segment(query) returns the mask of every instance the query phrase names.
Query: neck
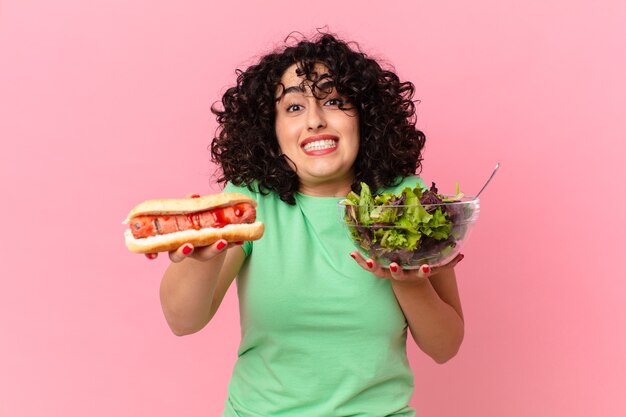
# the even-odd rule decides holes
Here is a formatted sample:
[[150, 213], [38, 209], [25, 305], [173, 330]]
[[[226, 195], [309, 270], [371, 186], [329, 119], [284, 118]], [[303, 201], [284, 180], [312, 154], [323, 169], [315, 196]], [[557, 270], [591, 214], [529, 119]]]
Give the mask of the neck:
[[320, 197], [345, 197], [351, 190], [351, 182], [346, 182], [338, 183], [334, 182], [329, 184], [307, 184], [301, 183], [300, 185], [299, 192], [306, 195]]

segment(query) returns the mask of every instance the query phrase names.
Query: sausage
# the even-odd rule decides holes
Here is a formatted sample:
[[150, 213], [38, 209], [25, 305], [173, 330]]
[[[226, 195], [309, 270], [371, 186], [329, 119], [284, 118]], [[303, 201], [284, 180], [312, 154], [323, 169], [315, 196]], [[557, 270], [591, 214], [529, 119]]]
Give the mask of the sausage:
[[148, 215], [138, 216], [133, 218], [130, 227], [132, 234], [135, 238], [143, 238], [194, 229], [197, 230], [210, 227], [215, 228], [221, 228], [229, 224], [246, 224], [254, 223], [256, 219], [256, 210], [250, 203], [241, 203], [233, 206], [223, 207], [195, 213], [174, 215]]

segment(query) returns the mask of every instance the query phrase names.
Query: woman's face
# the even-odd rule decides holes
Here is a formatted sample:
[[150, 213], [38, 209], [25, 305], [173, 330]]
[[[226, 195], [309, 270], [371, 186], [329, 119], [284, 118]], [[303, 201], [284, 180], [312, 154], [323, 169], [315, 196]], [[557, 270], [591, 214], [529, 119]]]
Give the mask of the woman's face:
[[[296, 74], [296, 64], [286, 70], [281, 79], [282, 86], [277, 89], [276, 116], [276, 133], [281, 150], [289, 159], [300, 180], [300, 191], [306, 194], [328, 196], [342, 196], [348, 193], [353, 180], [353, 167], [359, 148], [359, 133], [358, 112], [334, 89], [332, 78], [321, 78], [329, 71], [322, 63], [315, 66], [318, 81], [314, 96], [311, 90], [311, 82]], [[350, 110], [343, 110], [339, 107], [346, 107]]]

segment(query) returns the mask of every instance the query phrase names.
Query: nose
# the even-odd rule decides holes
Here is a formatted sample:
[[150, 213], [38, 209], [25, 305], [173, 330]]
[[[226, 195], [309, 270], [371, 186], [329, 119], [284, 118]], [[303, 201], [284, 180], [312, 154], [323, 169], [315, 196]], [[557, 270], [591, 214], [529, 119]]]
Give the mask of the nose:
[[326, 127], [326, 122], [325, 118], [324, 113], [319, 104], [309, 106], [309, 110], [307, 114], [307, 130], [315, 130]]

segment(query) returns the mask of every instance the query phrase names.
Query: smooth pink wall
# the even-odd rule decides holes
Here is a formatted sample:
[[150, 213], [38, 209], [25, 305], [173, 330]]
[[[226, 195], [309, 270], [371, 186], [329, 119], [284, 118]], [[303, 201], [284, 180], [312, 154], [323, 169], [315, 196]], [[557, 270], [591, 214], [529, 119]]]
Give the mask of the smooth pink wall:
[[444, 366], [435, 365], [412, 346], [410, 352], [416, 378], [414, 405], [422, 416], [622, 416], [626, 407], [626, 328], [623, 218], [625, 141], [626, 8], [623, 1], [509, 1], [395, 2], [366, 7], [362, 1], [324, 2], [232, 2], [139, 0], [55, 1], [0, 2], [0, 163], [2, 234], [0, 241], [0, 416], [218, 416], [221, 410], [239, 338], [236, 296], [231, 291], [214, 322], [198, 334], [178, 339], [169, 332], [159, 308], [158, 287], [167, 257], [152, 262], [125, 250], [121, 222], [131, 206], [145, 199], [216, 191], [207, 148], [216, 124], [208, 108], [234, 80], [234, 71], [280, 42], [292, 29], [307, 33], [321, 25], [361, 44], [364, 50], [393, 64], [402, 78], [412, 80], [417, 86], [419, 125], [428, 135], [423, 178], [436, 181], [442, 190], [452, 190], [457, 179], [468, 194], [475, 192], [498, 160], [503, 166], [482, 200], [481, 216], [458, 272], [468, 330], [460, 355]]

